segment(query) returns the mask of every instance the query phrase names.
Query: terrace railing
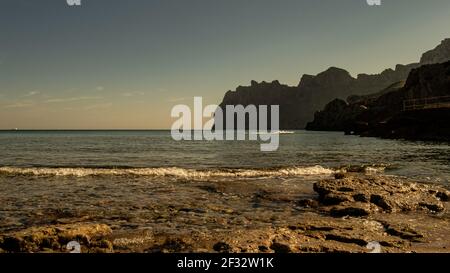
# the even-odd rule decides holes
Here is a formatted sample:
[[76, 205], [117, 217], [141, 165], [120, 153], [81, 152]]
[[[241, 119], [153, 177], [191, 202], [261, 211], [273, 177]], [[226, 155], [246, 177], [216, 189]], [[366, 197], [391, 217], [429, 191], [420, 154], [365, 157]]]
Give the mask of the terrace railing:
[[415, 99], [404, 100], [403, 105], [403, 110], [406, 111], [410, 111], [426, 109], [446, 108], [450, 108], [450, 96], [442, 96], [438, 97], [431, 97]]

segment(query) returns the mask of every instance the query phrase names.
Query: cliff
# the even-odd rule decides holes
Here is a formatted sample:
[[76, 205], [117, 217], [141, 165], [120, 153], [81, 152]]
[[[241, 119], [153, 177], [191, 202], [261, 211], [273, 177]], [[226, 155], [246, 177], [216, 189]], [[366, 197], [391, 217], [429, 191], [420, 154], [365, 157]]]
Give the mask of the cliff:
[[252, 81], [250, 86], [240, 86], [236, 90], [227, 92], [220, 106], [224, 111], [226, 105], [280, 105], [280, 129], [303, 129], [309, 121], [313, 120], [315, 112], [324, 108], [327, 103], [336, 98], [343, 100], [352, 95], [364, 96], [383, 90], [388, 86], [404, 81], [412, 70], [419, 67], [424, 64], [432, 63], [450, 58], [450, 39], [445, 39], [438, 47], [423, 54], [420, 63], [416, 63], [405, 65], [398, 65], [393, 69], [387, 69], [380, 73], [372, 75], [364, 74], [360, 74], [355, 78], [350, 75], [346, 70], [334, 67], [316, 75], [303, 75], [297, 86], [289, 86], [281, 84], [276, 80], [270, 83], [264, 82], [260, 83]]
[[448, 53], [450, 52], [450, 38], [446, 38], [448, 39], [443, 40], [440, 45], [439, 44], [436, 48], [429, 51], [423, 54], [420, 63], [424, 65], [427, 64], [442, 63], [448, 61], [450, 61], [450, 57]]
[[389, 83], [397, 82], [407, 77], [406, 71], [410, 71], [417, 64], [413, 64], [406, 66], [397, 65], [396, 70], [386, 70], [380, 74], [372, 75], [361, 74], [356, 78], [352, 77], [347, 71], [336, 67], [332, 67], [325, 71], [316, 75], [303, 75], [297, 87], [280, 84], [277, 80], [270, 83], [264, 82], [260, 83], [252, 81], [250, 86], [240, 86], [234, 91], [228, 91], [225, 95], [220, 107], [225, 110], [226, 105], [280, 105], [280, 129], [303, 129], [308, 121], [312, 120], [314, 116], [314, 112], [322, 108], [331, 100], [335, 98], [339, 98], [343, 99], [353, 94], [367, 94], [379, 90], [384, 87]]
[[[324, 130], [345, 131], [350, 134], [355, 134], [365, 136], [375, 136], [389, 138], [399, 138], [423, 140], [450, 140], [450, 101], [442, 98], [450, 95], [450, 62], [439, 64], [425, 65], [417, 69], [412, 70], [404, 86], [399, 84], [374, 94], [357, 98], [353, 95], [348, 101], [338, 100], [331, 101], [322, 111], [316, 112], [314, 120], [307, 125], [307, 130]], [[431, 99], [437, 97], [439, 99]]]

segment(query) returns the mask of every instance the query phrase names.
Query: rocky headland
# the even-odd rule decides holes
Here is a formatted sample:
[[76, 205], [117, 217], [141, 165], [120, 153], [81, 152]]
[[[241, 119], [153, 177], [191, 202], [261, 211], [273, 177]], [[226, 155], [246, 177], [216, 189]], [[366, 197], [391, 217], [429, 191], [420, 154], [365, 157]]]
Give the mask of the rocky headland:
[[[372, 75], [364, 74], [360, 74], [355, 78], [351, 76], [349, 72], [340, 68], [332, 67], [316, 75], [303, 75], [297, 86], [290, 86], [282, 84], [278, 81], [268, 82], [260, 82], [252, 81], [250, 86], [240, 86], [234, 91], [227, 91], [220, 106], [225, 112], [225, 105], [280, 105], [280, 129], [285, 130], [300, 129], [304, 129], [308, 123], [314, 119], [314, 113], [324, 108], [328, 103], [334, 99], [344, 100], [350, 96], [356, 95], [363, 96], [378, 93], [382, 90], [386, 91], [387, 87], [391, 86], [395, 87], [400, 82], [405, 82], [411, 71], [416, 68], [426, 65], [445, 62], [450, 60], [450, 39], [445, 39], [438, 47], [423, 54], [419, 62], [405, 65], [398, 65], [393, 69], [387, 69], [381, 73]], [[223, 121], [225, 126], [226, 120]]]
[[419, 68], [412, 70], [405, 83], [399, 82], [379, 92], [364, 96], [351, 96], [346, 100], [336, 99], [327, 104], [323, 110], [316, 112], [314, 120], [307, 125], [306, 130], [329, 131], [344, 131], [349, 134], [401, 139], [418, 140], [450, 141], [450, 127], [449, 123], [450, 117], [450, 62], [439, 64], [425, 65]]

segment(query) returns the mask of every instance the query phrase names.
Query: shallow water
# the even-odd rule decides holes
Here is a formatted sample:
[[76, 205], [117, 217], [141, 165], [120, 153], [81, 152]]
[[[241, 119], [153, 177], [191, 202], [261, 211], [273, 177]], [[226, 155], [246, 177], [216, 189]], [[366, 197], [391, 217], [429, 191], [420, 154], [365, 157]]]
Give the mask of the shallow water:
[[[346, 165], [368, 165], [387, 166], [387, 173], [414, 178], [425, 179], [440, 183], [448, 183], [450, 179], [450, 144], [401, 141], [397, 140], [385, 140], [374, 138], [362, 138], [355, 136], [346, 136], [341, 133], [296, 131], [292, 134], [281, 134], [279, 151], [268, 153], [260, 153], [260, 143], [253, 141], [217, 141], [213, 142], [201, 141], [173, 141], [169, 131], [8, 131], [2, 131], [0, 135], [0, 167], [16, 167], [18, 174], [29, 171], [28, 167], [66, 168], [69, 174], [74, 174], [78, 169], [80, 176], [83, 171], [93, 172], [82, 168], [116, 169], [116, 174], [122, 174], [120, 170], [132, 168], [159, 168], [160, 172], [171, 172], [176, 175], [177, 169], [163, 170], [168, 167], [176, 167], [181, 176], [184, 169], [217, 172], [224, 169], [247, 169], [256, 170], [297, 168], [297, 174], [303, 174], [300, 168], [310, 167], [309, 171], [314, 173], [313, 166], [321, 166], [325, 168], [334, 168]], [[262, 172], [261, 176], [266, 177], [267, 173]], [[49, 170], [40, 169], [48, 174]], [[40, 172], [34, 168], [35, 173]]]
[[176, 232], [180, 230], [225, 229], [235, 227], [284, 225], [302, 213], [295, 203], [298, 199], [312, 195], [312, 182], [332, 175], [337, 168], [346, 165], [371, 165], [367, 170], [385, 171], [384, 173], [448, 186], [450, 178], [450, 145], [364, 138], [334, 133], [297, 131], [292, 134], [280, 134], [280, 150], [270, 153], [262, 153], [258, 142], [244, 141], [208, 142], [177, 142], [172, 140], [168, 131], [18, 131], [0, 133], [0, 232], [25, 228], [31, 226], [82, 221], [103, 222], [119, 230], [147, 228], [155, 228], [169, 232]]

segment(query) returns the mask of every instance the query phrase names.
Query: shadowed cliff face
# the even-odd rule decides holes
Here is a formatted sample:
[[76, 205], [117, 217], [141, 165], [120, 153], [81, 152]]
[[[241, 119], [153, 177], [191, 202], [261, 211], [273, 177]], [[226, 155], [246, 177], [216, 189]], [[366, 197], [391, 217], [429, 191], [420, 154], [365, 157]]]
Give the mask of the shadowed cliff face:
[[227, 92], [220, 106], [224, 111], [224, 124], [226, 124], [226, 116], [225, 105], [242, 105], [246, 106], [251, 104], [254, 105], [280, 105], [280, 128], [296, 128], [302, 124], [304, 120], [308, 119], [307, 113], [298, 111], [297, 102], [300, 101], [310, 101], [301, 93], [296, 89], [298, 88], [280, 84], [277, 80], [270, 83], [265, 82], [259, 83], [252, 81], [251, 86], [244, 87], [240, 86], [234, 91]]
[[259, 83], [252, 81], [250, 86], [240, 86], [234, 91], [228, 91], [225, 96], [220, 106], [225, 112], [225, 105], [280, 105], [280, 129], [284, 130], [295, 129], [304, 129], [308, 121], [314, 120], [314, 113], [319, 110], [324, 108], [326, 104], [335, 99], [345, 99], [351, 95], [367, 95], [384, 90], [389, 86], [405, 80], [412, 69], [419, 67], [424, 64], [450, 59], [450, 38], [443, 41], [441, 45], [423, 55], [420, 63], [415, 63], [407, 65], [398, 65], [393, 69], [388, 69], [378, 74], [373, 75], [359, 74], [356, 79], [350, 75], [348, 71], [338, 68], [332, 67], [325, 71], [316, 75], [303, 75], [298, 86], [289, 86], [281, 84], [277, 81], [270, 83], [265, 82]]
[[[400, 138], [426, 140], [450, 140], [450, 126], [448, 122], [450, 118], [450, 99], [447, 106], [444, 99], [432, 100], [436, 97], [440, 98], [450, 96], [450, 62], [439, 64], [425, 65], [417, 69], [412, 70], [403, 88], [399, 87], [386, 91], [359, 98], [351, 97], [348, 102], [339, 99], [328, 103], [324, 110], [316, 113], [314, 120], [307, 125], [307, 130], [344, 131], [365, 136], [377, 136], [389, 138]], [[417, 105], [404, 112], [405, 100], [415, 99]], [[428, 105], [423, 106], [424, 102]]]
[[406, 82], [405, 88], [406, 94], [405, 93], [406, 99], [412, 99], [432, 97], [446, 96], [450, 96], [450, 61], [442, 64], [426, 65], [418, 69], [412, 70]]

